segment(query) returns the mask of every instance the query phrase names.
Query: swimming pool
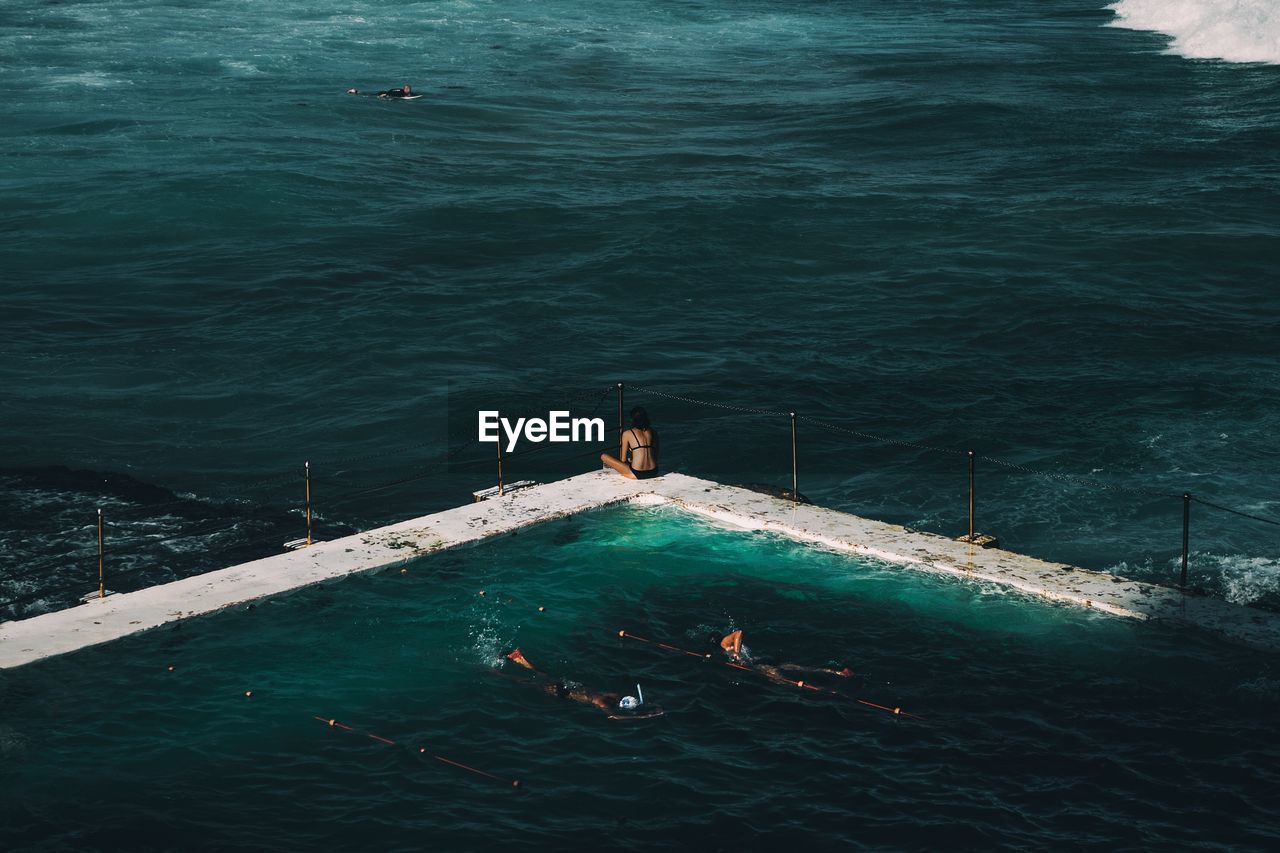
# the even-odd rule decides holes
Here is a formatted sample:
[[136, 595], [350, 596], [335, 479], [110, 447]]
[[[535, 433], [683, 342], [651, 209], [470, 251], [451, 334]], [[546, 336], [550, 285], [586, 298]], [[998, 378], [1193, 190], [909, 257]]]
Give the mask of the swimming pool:
[[[1, 673], [0, 774], [6, 792], [0, 847], [173, 849], [181, 847], [478, 849], [509, 845], [675, 848], [1022, 846], [1092, 842], [1118, 846], [1206, 843], [1265, 846], [1280, 840], [1263, 796], [1280, 786], [1273, 724], [1280, 706], [1278, 660], [1209, 638], [804, 546], [770, 535], [722, 529], [668, 507], [625, 507], [577, 515], [473, 546], [426, 556], [406, 569], [359, 576]], [[855, 678], [819, 681], [839, 693], [911, 711], [922, 719], [905, 719], [834, 696], [811, 693], [617, 636], [620, 629], [701, 652], [708, 634], [743, 628], [752, 654], [775, 661], [853, 668]], [[613, 722], [592, 707], [555, 698], [499, 671], [503, 652], [517, 646], [546, 671], [602, 691], [631, 692], [636, 682], [667, 715], [645, 722]], [[434, 754], [483, 770], [497, 781], [430, 759]]]

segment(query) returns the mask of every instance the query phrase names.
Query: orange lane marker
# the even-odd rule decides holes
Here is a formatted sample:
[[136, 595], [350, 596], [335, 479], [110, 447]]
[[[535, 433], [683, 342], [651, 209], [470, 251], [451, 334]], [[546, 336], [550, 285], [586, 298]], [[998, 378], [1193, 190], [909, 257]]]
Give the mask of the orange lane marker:
[[[521, 787], [521, 781], [517, 779], [513, 780], [505, 779], [471, 766], [453, 760], [446, 757], [429, 753], [425, 747], [420, 747], [417, 752], [444, 763], [504, 784], [509, 784], [515, 788]], [[361, 734], [375, 741], [392, 746], [399, 745], [394, 741], [369, 732], [361, 732], [332, 718], [327, 718], [317, 715], [313, 715], [314, 719], [326, 723], [329, 727], [343, 730], [356, 734]]]
[[[720, 664], [733, 669], [768, 677], [751, 667], [731, 661], [716, 661], [711, 653], [701, 654], [633, 634], [624, 630], [618, 630], [618, 637], [625, 639], [632, 639], [670, 651]], [[799, 688], [845, 699], [852, 698], [838, 691], [781, 676], [773, 676], [771, 680], [775, 679]], [[886, 706], [861, 699], [853, 698], [856, 703], [868, 707], [885, 711], [897, 716], [924, 719], [918, 715], [903, 711], [899, 708]]]

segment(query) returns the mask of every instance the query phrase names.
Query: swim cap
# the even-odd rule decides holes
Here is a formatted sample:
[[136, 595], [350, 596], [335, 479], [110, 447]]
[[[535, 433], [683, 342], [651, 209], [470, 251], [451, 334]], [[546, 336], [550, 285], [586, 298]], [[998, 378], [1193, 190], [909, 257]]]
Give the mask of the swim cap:
[[618, 707], [622, 710], [634, 710], [638, 708], [640, 704], [639, 700], [635, 697], [627, 695], [620, 700]]

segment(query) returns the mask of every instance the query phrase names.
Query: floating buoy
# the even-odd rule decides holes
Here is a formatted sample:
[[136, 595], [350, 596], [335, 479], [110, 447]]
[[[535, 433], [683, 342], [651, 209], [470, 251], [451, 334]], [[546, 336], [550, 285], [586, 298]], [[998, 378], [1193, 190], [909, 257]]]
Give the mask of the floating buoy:
[[250, 690], [251, 691], [245, 691], [245, 696], [248, 697], [252, 697], [254, 693]]
[[173, 665], [169, 665], [167, 669], [170, 673], [171, 672], [175, 671], [175, 667]]

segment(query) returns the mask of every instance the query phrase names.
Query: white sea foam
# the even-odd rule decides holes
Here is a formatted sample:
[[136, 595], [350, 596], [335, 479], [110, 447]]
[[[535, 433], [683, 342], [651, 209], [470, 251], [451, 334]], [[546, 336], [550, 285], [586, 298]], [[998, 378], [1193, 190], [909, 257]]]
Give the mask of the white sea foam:
[[1110, 26], [1139, 30], [1157, 31], [1174, 37], [1168, 51], [1188, 58], [1219, 59], [1234, 62], [1255, 62], [1280, 64], [1280, 4], [1273, 0], [1120, 0], [1108, 6], [1118, 17]]
[[103, 72], [93, 71], [85, 71], [77, 73], [51, 76], [46, 79], [47, 84], [53, 87], [77, 86], [81, 87], [104, 88], [120, 85], [127, 82], [119, 78]]
[[[1219, 596], [1235, 604], [1250, 605], [1280, 593], [1280, 562], [1278, 558], [1192, 551], [1189, 556], [1191, 586], [1206, 586], [1212, 595]], [[1112, 574], [1137, 580], [1176, 583], [1180, 572], [1180, 557], [1175, 556], [1157, 563], [1150, 556], [1140, 562], [1121, 561], [1108, 566], [1104, 570]]]
[[245, 61], [226, 59], [220, 59], [221, 64], [232, 74], [238, 76], [250, 76], [263, 74], [263, 71], [253, 64]]
[[1196, 555], [1211, 565], [1215, 565], [1221, 576], [1224, 596], [1227, 600], [1241, 604], [1250, 604], [1267, 595], [1274, 595], [1280, 588], [1280, 560], [1263, 557], [1248, 557], [1240, 555], [1219, 556], [1215, 555]]

